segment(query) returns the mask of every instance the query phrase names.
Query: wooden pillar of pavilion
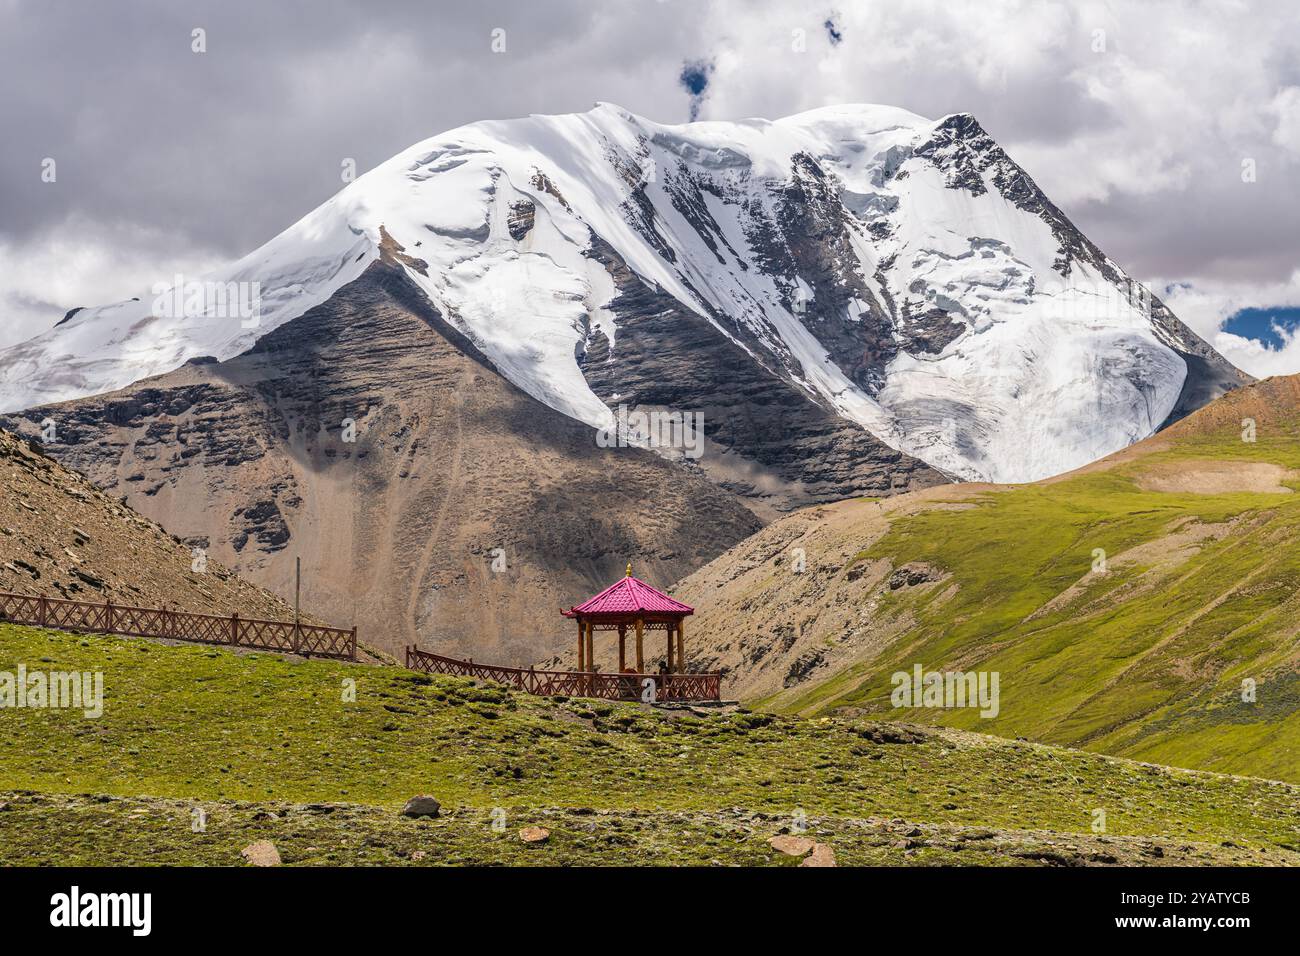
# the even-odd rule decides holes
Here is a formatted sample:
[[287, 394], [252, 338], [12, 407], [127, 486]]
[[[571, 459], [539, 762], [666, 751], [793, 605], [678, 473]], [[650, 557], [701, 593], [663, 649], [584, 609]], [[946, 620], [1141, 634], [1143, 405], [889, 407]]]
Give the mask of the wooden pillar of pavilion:
[[576, 670], [581, 672], [586, 670], [585, 639], [585, 622], [580, 619], [578, 621], [578, 644]]
[[669, 673], [674, 672], [674, 630], [671, 621], [666, 628], [666, 663]]
[[686, 670], [686, 662], [684, 638], [684, 627], [685, 619], [683, 618], [677, 622], [677, 663], [678, 671], [684, 673]]
[[596, 669], [594, 661], [594, 622], [589, 620], [586, 624], [586, 643], [587, 671], [594, 673]]
[[626, 671], [626, 640], [627, 628], [626, 624], [619, 623], [618, 628], [619, 654], [619, 662], [618, 669], [620, 673]]
[[642, 617], [637, 617], [635, 624], [635, 637], [636, 673], [644, 673], [643, 645], [644, 621]]

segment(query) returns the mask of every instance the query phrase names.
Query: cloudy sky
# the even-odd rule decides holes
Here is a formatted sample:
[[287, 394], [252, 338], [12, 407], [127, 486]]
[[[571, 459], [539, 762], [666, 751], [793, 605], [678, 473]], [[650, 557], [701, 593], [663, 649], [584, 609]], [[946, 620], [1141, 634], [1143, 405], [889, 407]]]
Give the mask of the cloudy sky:
[[[193, 273], [253, 250], [338, 190], [345, 160], [364, 171], [418, 140], [477, 119], [585, 110], [603, 99], [662, 122], [784, 115], [833, 102], [886, 102], [930, 117], [971, 111], [1096, 243], [1165, 297], [1182, 318], [1255, 375], [1300, 371], [1300, 341], [1288, 324], [1300, 320], [1300, 12], [1295, 2], [1070, 2], [803, 0], [464, 0], [279, 0], [0, 0], [0, 345], [40, 332], [72, 307], [120, 301], [177, 272]], [[1230, 325], [1254, 339], [1220, 332]]]

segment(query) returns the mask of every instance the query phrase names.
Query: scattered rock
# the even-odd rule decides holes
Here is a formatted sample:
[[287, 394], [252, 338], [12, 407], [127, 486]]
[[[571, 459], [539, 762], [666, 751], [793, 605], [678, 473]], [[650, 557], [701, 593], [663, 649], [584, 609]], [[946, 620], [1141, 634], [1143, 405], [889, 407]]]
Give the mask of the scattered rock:
[[893, 571], [888, 580], [888, 586], [892, 591], [905, 587], [912, 587], [921, 584], [938, 580], [942, 576], [936, 569], [920, 563], [909, 563], [901, 566]]
[[916, 728], [902, 725], [877, 724], [862, 728], [858, 731], [859, 736], [878, 744], [920, 744], [929, 739], [929, 734]]
[[799, 867], [837, 867], [834, 850], [828, 845], [820, 843], [813, 844], [812, 852], [800, 862]]
[[772, 836], [768, 841], [770, 846], [778, 852], [791, 856], [802, 857], [813, 851], [816, 845], [812, 840], [804, 837], [788, 835]]
[[250, 865], [262, 867], [279, 866], [282, 862], [277, 848], [269, 841], [264, 840], [255, 842], [242, 850], [241, 855]]
[[519, 832], [519, 836], [522, 842], [529, 844], [540, 844], [546, 842], [550, 835], [549, 830], [541, 827], [531, 826], [523, 828]]
[[418, 795], [409, 799], [402, 810], [402, 815], [409, 817], [436, 817], [440, 816], [441, 804], [437, 799], [429, 795]]

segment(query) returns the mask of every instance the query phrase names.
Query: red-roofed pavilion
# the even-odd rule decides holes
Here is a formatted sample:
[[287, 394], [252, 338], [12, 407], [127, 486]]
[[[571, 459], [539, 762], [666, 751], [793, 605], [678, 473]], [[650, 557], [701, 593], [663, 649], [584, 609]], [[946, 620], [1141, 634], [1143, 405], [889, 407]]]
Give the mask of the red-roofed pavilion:
[[646, 630], [662, 630], [666, 632], [666, 660], [669, 673], [683, 673], [685, 668], [684, 619], [695, 612], [692, 607], [676, 600], [634, 577], [629, 563], [625, 577], [590, 599], [561, 613], [578, 622], [578, 642], [577, 671], [594, 673], [594, 630], [617, 630], [619, 638], [619, 673], [629, 672], [626, 650], [626, 638], [629, 628], [635, 632], [635, 673], [644, 673], [643, 635]]

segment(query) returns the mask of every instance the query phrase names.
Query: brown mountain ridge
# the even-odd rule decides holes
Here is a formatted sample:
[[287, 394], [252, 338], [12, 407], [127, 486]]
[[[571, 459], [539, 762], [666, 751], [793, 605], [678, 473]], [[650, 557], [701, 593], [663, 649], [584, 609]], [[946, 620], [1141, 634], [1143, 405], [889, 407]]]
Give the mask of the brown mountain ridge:
[[291, 595], [294, 557], [304, 559], [304, 602], [337, 623], [358, 623], [364, 641], [391, 652], [413, 642], [447, 653], [506, 663], [528, 663], [569, 648], [569, 628], [558, 612], [619, 576], [629, 560], [649, 583], [666, 586], [762, 527], [742, 498], [711, 483], [698, 469], [637, 448], [599, 448], [591, 429], [537, 402], [501, 377], [390, 262], [380, 261], [322, 305], [264, 337], [249, 351], [227, 362], [197, 359], [176, 371], [106, 395], [35, 409], [4, 420], [18, 431], [35, 435], [44, 419], [58, 424], [48, 452], [174, 532], [269, 589]]

